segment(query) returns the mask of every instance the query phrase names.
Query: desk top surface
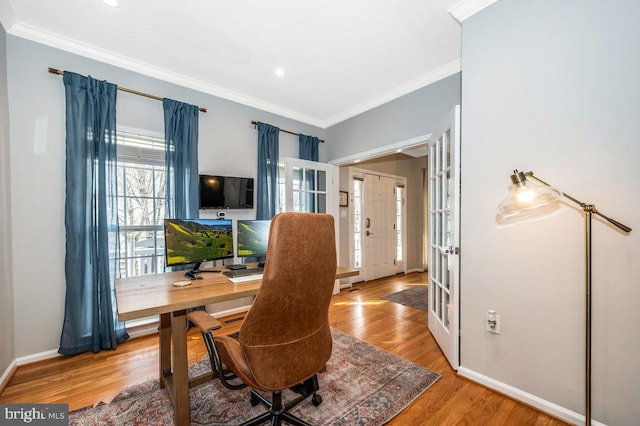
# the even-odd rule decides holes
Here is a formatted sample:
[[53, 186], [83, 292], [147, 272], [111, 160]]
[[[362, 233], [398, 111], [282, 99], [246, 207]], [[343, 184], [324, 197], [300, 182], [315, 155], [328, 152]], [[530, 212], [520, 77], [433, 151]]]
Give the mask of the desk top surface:
[[[233, 283], [223, 273], [201, 273], [202, 279], [193, 280], [190, 285], [182, 287], [173, 286], [174, 282], [189, 281], [184, 276], [184, 271], [173, 272], [118, 279], [115, 282], [116, 299], [118, 308], [118, 320], [125, 321], [143, 317], [176, 311], [223, 301], [232, 300], [255, 295], [261, 284], [261, 280]], [[358, 271], [338, 266], [336, 270], [336, 279], [358, 275]]]

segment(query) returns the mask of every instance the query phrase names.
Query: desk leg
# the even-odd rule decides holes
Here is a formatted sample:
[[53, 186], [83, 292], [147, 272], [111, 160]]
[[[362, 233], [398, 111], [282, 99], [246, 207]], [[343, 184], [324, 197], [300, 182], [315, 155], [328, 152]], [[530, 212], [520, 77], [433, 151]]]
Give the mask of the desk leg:
[[174, 404], [174, 417], [176, 425], [190, 425], [189, 384], [186, 334], [187, 314], [186, 310], [172, 312], [171, 325], [171, 335], [173, 347], [173, 370]]
[[163, 388], [165, 387], [164, 377], [171, 374], [171, 313], [165, 313], [160, 315], [159, 342], [159, 369], [160, 387]]

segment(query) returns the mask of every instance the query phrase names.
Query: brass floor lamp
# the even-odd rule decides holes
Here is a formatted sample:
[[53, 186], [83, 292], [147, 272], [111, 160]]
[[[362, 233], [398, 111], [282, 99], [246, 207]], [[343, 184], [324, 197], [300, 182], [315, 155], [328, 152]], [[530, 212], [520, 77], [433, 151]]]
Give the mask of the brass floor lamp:
[[[592, 257], [592, 246], [591, 235], [592, 215], [597, 215], [625, 233], [631, 232], [631, 228], [603, 214], [597, 210], [594, 204], [586, 204], [569, 195], [554, 188], [550, 185], [537, 177], [531, 172], [520, 172], [516, 169], [510, 179], [513, 184], [510, 195], [499, 205], [498, 222], [505, 224], [523, 222], [543, 218], [555, 212], [560, 206], [560, 201], [563, 197], [573, 202], [583, 209], [585, 218], [586, 258], [586, 320], [585, 387], [585, 425], [591, 425], [591, 293], [592, 277], [591, 273]], [[528, 185], [528, 179], [535, 181], [541, 185]]]

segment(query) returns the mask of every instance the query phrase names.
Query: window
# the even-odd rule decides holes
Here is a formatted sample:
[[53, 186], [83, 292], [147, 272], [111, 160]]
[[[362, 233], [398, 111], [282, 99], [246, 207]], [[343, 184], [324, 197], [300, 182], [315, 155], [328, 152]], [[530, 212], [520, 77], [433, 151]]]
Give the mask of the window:
[[165, 272], [163, 222], [165, 207], [165, 190], [166, 180], [164, 159], [165, 155], [165, 144], [162, 135], [152, 135], [146, 132], [117, 131], [117, 154], [118, 158], [117, 177], [117, 187], [120, 253], [119, 251], [119, 277], [127, 277], [148, 274]]
[[362, 237], [363, 220], [362, 216], [363, 206], [363, 180], [360, 178], [353, 178], [353, 198], [352, 202], [353, 208], [353, 259], [354, 263], [353, 267], [358, 269], [362, 267], [363, 246]]
[[395, 189], [396, 219], [395, 227], [396, 235], [396, 263], [403, 262], [403, 215], [404, 193], [404, 186], [397, 185]]

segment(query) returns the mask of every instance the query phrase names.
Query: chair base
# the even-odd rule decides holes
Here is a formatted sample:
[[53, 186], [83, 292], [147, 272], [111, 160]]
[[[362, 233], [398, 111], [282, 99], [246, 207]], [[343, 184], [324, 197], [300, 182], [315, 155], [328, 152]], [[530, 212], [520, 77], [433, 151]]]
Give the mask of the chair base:
[[280, 390], [272, 393], [272, 402], [255, 390], [251, 390], [251, 404], [254, 406], [261, 402], [270, 409], [263, 414], [242, 424], [241, 426], [256, 426], [268, 422], [273, 426], [278, 426], [285, 422], [288, 424], [296, 426], [312, 426], [301, 419], [287, 412], [313, 393], [312, 402], [314, 406], [319, 406], [323, 399], [315, 392], [319, 389], [317, 376], [314, 376], [303, 383], [290, 389], [302, 395], [284, 405], [282, 403], [282, 398]]

